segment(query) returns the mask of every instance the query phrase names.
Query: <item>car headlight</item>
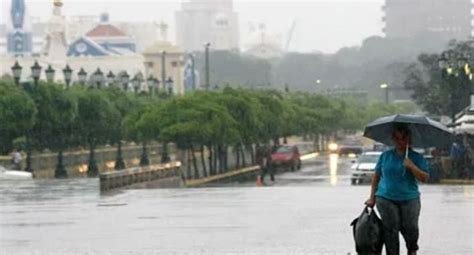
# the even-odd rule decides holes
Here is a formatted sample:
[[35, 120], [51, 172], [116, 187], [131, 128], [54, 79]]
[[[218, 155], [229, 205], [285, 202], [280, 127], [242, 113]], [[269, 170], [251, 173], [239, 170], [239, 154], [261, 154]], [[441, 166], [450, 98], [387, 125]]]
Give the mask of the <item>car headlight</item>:
[[328, 148], [330, 151], [336, 151], [338, 148], [338, 144], [334, 143], [329, 143]]

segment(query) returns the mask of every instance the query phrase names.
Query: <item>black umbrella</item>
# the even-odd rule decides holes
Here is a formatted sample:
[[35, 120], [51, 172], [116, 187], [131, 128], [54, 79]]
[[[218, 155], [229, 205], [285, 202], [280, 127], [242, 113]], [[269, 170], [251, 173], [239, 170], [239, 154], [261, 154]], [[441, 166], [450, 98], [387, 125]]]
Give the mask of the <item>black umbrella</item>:
[[452, 139], [452, 132], [442, 124], [425, 116], [417, 115], [406, 115], [398, 114], [379, 118], [367, 125], [364, 131], [364, 136], [387, 145], [394, 145], [392, 139], [392, 132], [394, 125], [404, 124], [411, 131], [411, 146], [418, 148], [435, 147], [447, 147], [451, 145]]

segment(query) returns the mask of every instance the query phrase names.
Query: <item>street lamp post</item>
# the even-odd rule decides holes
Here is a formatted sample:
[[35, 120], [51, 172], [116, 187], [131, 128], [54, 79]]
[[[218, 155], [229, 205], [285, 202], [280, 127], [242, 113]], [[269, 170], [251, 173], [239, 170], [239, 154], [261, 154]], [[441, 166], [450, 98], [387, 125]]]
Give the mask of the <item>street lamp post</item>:
[[388, 104], [389, 102], [389, 86], [385, 83], [384, 83], [380, 85], [380, 88], [384, 90], [385, 98], [385, 103]]
[[211, 44], [208, 42], [204, 44], [205, 50], [205, 86], [206, 90], [209, 90], [210, 86], [210, 74], [209, 67], [210, 69], [209, 54], [209, 48]]
[[33, 66], [31, 66], [31, 71], [34, 82], [34, 85], [37, 86], [38, 84], [39, 79], [41, 75], [41, 72], [42, 68], [38, 63], [36, 60]]
[[101, 85], [104, 79], [104, 75], [103, 72], [99, 69], [101, 68], [97, 68], [96, 72], [94, 72], [93, 77], [94, 80], [98, 89], [102, 88], [101, 87]]
[[165, 85], [166, 77], [166, 51], [163, 50], [161, 53], [161, 80], [163, 84], [163, 90], [166, 91], [166, 87], [165, 89], [166, 83]]
[[192, 90], [194, 91], [196, 88], [196, 84], [195, 67], [195, 59], [193, 54], [191, 54], [189, 55], [191, 62], [191, 74]]
[[82, 67], [78, 73], [78, 79], [81, 86], [82, 84], [82, 87], [85, 83], [87, 78], [87, 73]]
[[173, 94], [173, 90], [174, 82], [172, 78], [171, 77], [168, 77], [167, 81], [166, 79], [166, 87], [168, 88], [168, 92], [169, 96], [172, 96]]
[[[441, 75], [443, 79], [447, 81], [451, 88], [450, 99], [451, 118], [453, 124], [455, 121], [455, 115], [458, 110], [455, 103], [456, 101], [456, 96], [462, 96], [460, 88], [465, 85], [469, 85], [469, 81], [472, 81], [472, 67], [469, 63], [468, 58], [462, 54], [458, 54], [451, 51], [443, 52], [438, 60], [439, 67], [441, 70]], [[471, 87], [471, 94], [474, 92]]]
[[51, 83], [52, 82], [54, 81], [55, 74], [55, 70], [53, 69], [51, 65], [48, 65], [48, 67], [45, 71], [46, 78], [47, 82]]
[[19, 86], [20, 82], [21, 75], [22, 69], [23, 68], [19, 65], [18, 61], [15, 61], [15, 63], [11, 68], [13, 75], [15, 83], [15, 84]]
[[126, 71], [121, 75], [120, 79], [123, 87], [123, 89], [125, 92], [128, 91], [128, 86], [130, 77]]
[[115, 81], [115, 76], [112, 71], [109, 71], [109, 72], [106, 77], [107, 79], [107, 84], [109, 87], [113, 85]]
[[135, 94], [139, 94], [138, 93], [140, 86], [141, 81], [140, 80], [138, 76], [138, 75], [137, 73], [131, 81], [132, 85], [134, 89]]
[[[26, 136], [26, 147], [27, 152], [26, 161], [26, 166], [25, 171], [29, 172], [33, 172], [32, 163], [32, 148], [31, 141], [32, 137], [31, 130], [28, 130]], [[34, 82], [34, 86], [37, 87], [41, 72], [42, 67], [39, 65], [37, 61], [36, 60], [34, 64], [31, 68], [32, 75]]]
[[146, 81], [147, 83], [149, 93], [153, 96], [155, 93], [155, 89], [156, 83], [157, 81], [155, 77], [154, 79], [154, 76], [150, 74]]
[[72, 76], [73, 70], [69, 67], [71, 66], [67, 65], [66, 66], [63, 70], [64, 79], [66, 84], [66, 89], [69, 89], [72, 78]]

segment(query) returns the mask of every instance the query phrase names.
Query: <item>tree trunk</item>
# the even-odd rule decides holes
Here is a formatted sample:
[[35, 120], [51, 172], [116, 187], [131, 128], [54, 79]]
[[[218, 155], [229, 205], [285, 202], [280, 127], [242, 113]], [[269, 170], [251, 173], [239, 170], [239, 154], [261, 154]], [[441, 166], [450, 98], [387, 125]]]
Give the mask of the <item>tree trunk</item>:
[[216, 174], [212, 164], [212, 145], [207, 145], [208, 155], [208, 159], [207, 157], [208, 162], [210, 175], [214, 175]]
[[[204, 147], [202, 144], [200, 147], [201, 160], [202, 166], [203, 176], [206, 177], [208, 176], [207, 171], [205, 160], [204, 153]], [[212, 171], [210, 169], [210, 175], [212, 175]]]
[[246, 165], [245, 152], [242, 144], [240, 144], [239, 147], [242, 154], [242, 163], [243, 167], [246, 167]]
[[214, 154], [213, 161], [213, 168], [216, 173], [219, 173], [217, 165], [217, 162], [219, 149], [218, 145], [214, 145], [214, 149], [213, 154]]
[[191, 153], [194, 169], [194, 179], [200, 178], [199, 177], [199, 173], [197, 165], [197, 163], [194, 151], [194, 147], [192, 144], [190, 147], [191, 151]]
[[190, 149], [185, 150], [187, 151], [187, 174], [186, 179], [191, 179], [192, 177], [191, 169], [192, 165], [192, 160], [191, 153]]
[[228, 146], [226, 145], [224, 145], [224, 171], [227, 172], [228, 170]]
[[236, 164], [235, 168], [238, 169], [240, 168], [240, 153], [238, 145], [237, 144], [234, 148], [234, 150], [236, 154]]
[[256, 160], [254, 150], [253, 145], [249, 145], [249, 147], [248, 147], [251, 158], [251, 164], [254, 165], [256, 164]]
[[143, 141], [142, 144], [142, 153], [139, 165], [143, 167], [144, 166], [148, 166], [149, 164], [149, 160], [147, 152], [147, 145], [145, 141]]

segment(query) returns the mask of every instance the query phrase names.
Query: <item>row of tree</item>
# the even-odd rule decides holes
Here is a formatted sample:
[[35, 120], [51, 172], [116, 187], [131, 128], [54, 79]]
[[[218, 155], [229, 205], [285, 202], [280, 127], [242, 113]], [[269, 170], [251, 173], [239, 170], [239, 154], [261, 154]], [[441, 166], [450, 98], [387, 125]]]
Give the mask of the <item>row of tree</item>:
[[[148, 164], [146, 145], [153, 141], [157, 141], [163, 144], [174, 143], [181, 150], [189, 151], [195, 173], [198, 173], [195, 152], [199, 152], [204, 163], [204, 152], [208, 153], [209, 169], [204, 171], [205, 176], [215, 174], [227, 170], [227, 155], [232, 147], [237, 154], [237, 160], [244, 164], [253, 159], [245, 159], [245, 151], [255, 156], [254, 149], [271, 142], [277, 143], [283, 138], [296, 135], [314, 139], [341, 131], [351, 132], [362, 129], [366, 123], [379, 116], [414, 111], [413, 105], [392, 105], [373, 102], [358, 98], [338, 98], [299, 92], [282, 92], [274, 90], [252, 90], [228, 87], [213, 91], [194, 91], [183, 96], [153, 95], [145, 93], [127, 93], [114, 86], [100, 89], [94, 89], [75, 86], [69, 89], [64, 89], [62, 84], [40, 82], [36, 85], [26, 83], [21, 86], [15, 85], [11, 80], [0, 80], [0, 151], [7, 154], [20, 141], [26, 141], [26, 149], [40, 152], [46, 148], [58, 153], [57, 177], [66, 177], [66, 172], [62, 163], [62, 155], [65, 150], [72, 150], [80, 146], [87, 146], [90, 150], [88, 174], [95, 177], [99, 172], [94, 156], [94, 151], [97, 146], [106, 144], [117, 145], [116, 169], [125, 168], [121, 154], [121, 146], [123, 141], [132, 141], [143, 144], [142, 166]], [[164, 154], [163, 161], [170, 159]]]

